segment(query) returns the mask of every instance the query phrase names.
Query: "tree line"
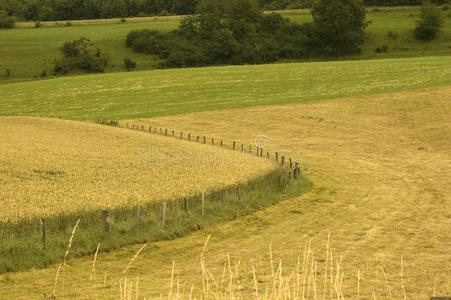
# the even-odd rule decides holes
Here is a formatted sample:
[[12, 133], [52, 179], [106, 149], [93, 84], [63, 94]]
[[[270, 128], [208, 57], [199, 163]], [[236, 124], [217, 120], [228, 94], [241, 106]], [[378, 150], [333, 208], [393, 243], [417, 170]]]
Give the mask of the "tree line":
[[[194, 13], [196, 5], [203, 1], [201, 0], [29, 0], [25, 1], [21, 0], [0, 0], [0, 11], [9, 16], [13, 16], [18, 19], [40, 21], [112, 18], [175, 14], [179, 15], [190, 14]], [[257, 0], [260, 9], [267, 10], [305, 8], [311, 8], [315, 0]], [[364, 0], [364, 5], [373, 6], [420, 5], [423, 0]], [[440, 4], [449, 3], [451, 0], [434, 0], [434, 4]]]
[[264, 14], [256, 0], [206, 0], [197, 6], [194, 14], [183, 19], [178, 29], [168, 33], [151, 30], [130, 31], [126, 39], [126, 45], [137, 52], [159, 55], [163, 62], [159, 67], [183, 67], [232, 64], [256, 64], [272, 62], [281, 59], [288, 59], [305, 58], [320, 55], [340, 55], [358, 53], [364, 40], [364, 30], [368, 24], [365, 20], [365, 8], [361, 0], [323, 0], [314, 3], [312, 10], [313, 22], [300, 25], [292, 22], [275, 13], [269, 14]]

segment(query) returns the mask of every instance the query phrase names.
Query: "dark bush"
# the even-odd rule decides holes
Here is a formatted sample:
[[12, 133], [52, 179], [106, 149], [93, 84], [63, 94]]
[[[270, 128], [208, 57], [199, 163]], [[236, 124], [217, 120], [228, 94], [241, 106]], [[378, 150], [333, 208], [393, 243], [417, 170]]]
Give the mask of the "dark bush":
[[398, 33], [395, 32], [390, 30], [389, 32], [388, 30], [387, 36], [389, 39], [394, 40], [398, 39]]
[[311, 24], [297, 25], [277, 14], [263, 14], [255, 0], [232, 0], [228, 2], [216, 0], [208, 0], [199, 9], [195, 15], [186, 17], [182, 20], [178, 29], [170, 33], [166, 33], [150, 30], [131, 31], [126, 38], [126, 45], [137, 52], [157, 55], [164, 60], [159, 67], [184, 67], [231, 64], [252, 64], [272, 62], [284, 57], [291, 58], [301, 58], [307, 55], [311, 45], [312, 29]]
[[385, 44], [380, 47], [377, 47], [375, 50], [376, 53], [384, 53], [388, 52], [389, 48], [389, 46]]
[[9, 29], [14, 27], [15, 25], [15, 18], [11, 16], [8, 15], [5, 11], [1, 10], [0, 11], [0, 28], [2, 28]]
[[129, 58], [124, 58], [124, 65], [127, 70], [131, 70], [136, 68], [136, 62]]
[[416, 38], [420, 40], [431, 40], [435, 39], [437, 35], [441, 28], [443, 22], [440, 10], [433, 4], [432, 4], [430, 0], [426, 0], [423, 4], [421, 11], [421, 18], [414, 32]]
[[65, 74], [72, 70], [77, 70], [85, 72], [94, 73], [104, 72], [106, 66], [108, 61], [108, 56], [100, 49], [94, 46], [94, 45], [88, 38], [81, 37], [80, 39], [65, 43], [60, 48], [63, 58], [55, 61], [54, 72], [61, 74]]

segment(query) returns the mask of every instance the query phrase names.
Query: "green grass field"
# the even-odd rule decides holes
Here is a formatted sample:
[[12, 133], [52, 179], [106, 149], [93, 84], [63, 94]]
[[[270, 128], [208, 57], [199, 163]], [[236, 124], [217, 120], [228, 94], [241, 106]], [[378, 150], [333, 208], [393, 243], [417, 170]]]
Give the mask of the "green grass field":
[[127, 119], [179, 114], [191, 112], [274, 104], [301, 102], [350, 96], [390, 92], [451, 84], [451, 56], [378, 60], [279, 64], [249, 66], [239, 66], [162, 70], [80, 76], [12, 83], [0, 85], [0, 115], [39, 115], [69, 119], [93, 120], [97, 117], [111, 119]]
[[[123, 64], [124, 57], [129, 57], [137, 62], [137, 70], [144, 70], [154, 68], [158, 62], [158, 57], [134, 53], [131, 49], [125, 48], [125, 38], [129, 31], [147, 28], [166, 31], [174, 29], [178, 26], [179, 18], [175, 17], [168, 18], [136, 18], [122, 24], [117, 20], [108, 20], [74, 21], [70, 27], [64, 26], [55, 27], [54, 22], [47, 23], [43, 22], [43, 28], [33, 28], [33, 23], [20, 23], [16, 29], [8, 30], [0, 30], [0, 81], [6, 81], [30, 79], [41, 74], [44, 70], [50, 75], [52, 70], [53, 62], [58, 55], [58, 47], [67, 41], [76, 39], [82, 36], [88, 37], [102, 48], [107, 49], [110, 55], [111, 61], [106, 71], [111, 72], [125, 71]], [[445, 55], [451, 53], [451, 13], [443, 11], [446, 21], [443, 30], [436, 41], [420, 43], [413, 38], [413, 30], [419, 12], [417, 8], [407, 7], [378, 9], [370, 8], [367, 19], [373, 21], [367, 30], [367, 40], [363, 48], [363, 54], [345, 58], [348, 59], [356, 59]], [[297, 10], [293, 11], [279, 12], [294, 21], [300, 23], [311, 21], [311, 16], [309, 10]], [[388, 53], [375, 54], [375, 49], [384, 45], [389, 45]], [[12, 70], [10, 76], [6, 76], [6, 69]], [[395, 33], [390, 38], [387, 34], [390, 30]]]

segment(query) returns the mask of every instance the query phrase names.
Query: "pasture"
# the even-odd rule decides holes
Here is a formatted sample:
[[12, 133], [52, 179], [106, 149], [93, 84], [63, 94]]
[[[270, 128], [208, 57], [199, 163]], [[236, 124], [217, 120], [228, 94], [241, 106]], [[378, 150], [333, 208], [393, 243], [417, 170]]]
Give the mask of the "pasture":
[[179, 114], [193, 112], [274, 104], [282, 104], [322, 100], [357, 95], [366, 95], [447, 85], [451, 84], [451, 56], [417, 58], [332, 62], [294, 63], [248, 66], [236, 66], [146, 71], [138, 72], [91, 75], [13, 83], [0, 85], [0, 115], [28, 115], [52, 117], [60, 117], [66, 119], [93, 120], [97, 118], [116, 119], [129, 119]]
[[[80, 38], [82, 36], [89, 38], [100, 47], [107, 50], [111, 59], [106, 71], [111, 72], [126, 71], [123, 62], [124, 57], [129, 57], [137, 62], [137, 70], [154, 69], [158, 63], [158, 59], [152, 56], [135, 53], [125, 46], [125, 37], [131, 30], [150, 29], [167, 31], [177, 28], [181, 17], [147, 17], [145, 18], [132, 18], [123, 23], [118, 19], [104, 20], [71, 21], [72, 26], [65, 26], [66, 22], [59, 22], [57, 27], [55, 22], [42, 22], [40, 28], [34, 28], [34, 23], [19, 23], [18, 28], [11, 30], [0, 30], [0, 81], [30, 80], [35, 76], [39, 78], [44, 70], [51, 77], [54, 59], [58, 57], [58, 48], [65, 42]], [[367, 29], [367, 35], [362, 54], [343, 58], [349, 59], [386, 58], [427, 56], [436, 55], [448, 55], [451, 50], [451, 12], [443, 11], [445, 21], [444, 27], [437, 40], [430, 42], [418, 42], [413, 37], [413, 29], [418, 18], [419, 10], [415, 7], [398, 7], [394, 8], [368, 8], [367, 19], [372, 22]], [[295, 22], [302, 23], [311, 21], [311, 16], [309, 10], [278, 11]], [[376, 48], [388, 45], [388, 53], [375, 53]], [[10, 75], [6, 76], [5, 69], [10, 70]]]

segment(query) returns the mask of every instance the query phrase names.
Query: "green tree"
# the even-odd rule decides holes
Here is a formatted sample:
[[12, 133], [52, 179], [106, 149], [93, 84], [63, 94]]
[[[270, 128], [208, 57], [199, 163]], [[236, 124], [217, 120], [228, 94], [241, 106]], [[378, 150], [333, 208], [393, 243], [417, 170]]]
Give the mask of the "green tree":
[[312, 9], [314, 38], [316, 39], [316, 43], [322, 52], [339, 56], [346, 54], [358, 53], [362, 44], [363, 44], [365, 35], [364, 31], [368, 24], [365, 20], [366, 16], [366, 10], [361, 0], [316, 0]]
[[94, 46], [94, 44], [88, 39], [82, 36], [80, 39], [64, 43], [60, 50], [63, 56], [63, 58], [55, 62], [54, 72], [62, 74], [68, 73], [71, 70], [77, 70], [92, 73], [104, 72], [106, 66], [108, 61], [108, 56], [100, 49]]
[[421, 9], [421, 18], [415, 30], [415, 37], [420, 40], [432, 40], [436, 38], [437, 34], [440, 30], [443, 23], [443, 19], [442, 18], [440, 9], [436, 6], [429, 0], [425, 0]]
[[8, 15], [5, 11], [1, 10], [0, 11], [0, 28], [13, 28], [15, 24], [15, 18]]

